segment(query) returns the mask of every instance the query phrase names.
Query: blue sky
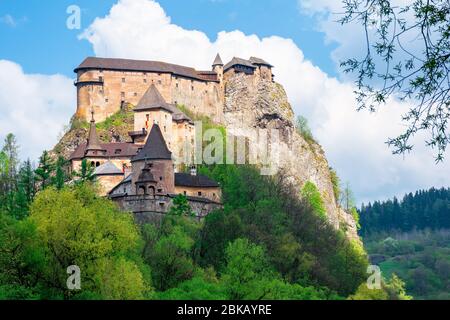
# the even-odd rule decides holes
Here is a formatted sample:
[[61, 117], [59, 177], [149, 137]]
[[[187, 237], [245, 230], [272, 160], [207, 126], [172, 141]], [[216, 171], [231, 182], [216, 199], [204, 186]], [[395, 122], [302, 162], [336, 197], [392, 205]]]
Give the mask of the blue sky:
[[[5, 45], [0, 46], [0, 58], [18, 62], [27, 73], [38, 73], [49, 74], [60, 73], [74, 78], [72, 71], [86, 56], [94, 54], [92, 47], [88, 42], [77, 37], [81, 30], [70, 30], [65, 27], [67, 18], [66, 10], [69, 5], [76, 4], [82, 9], [82, 29], [90, 25], [95, 18], [105, 16], [116, 1], [111, 0], [85, 1], [62, 0], [47, 2], [40, 0], [0, 0], [0, 17], [4, 18], [0, 24], [0, 37]], [[192, 0], [188, 1], [170, 0], [161, 0], [159, 2], [171, 18], [173, 23], [188, 29], [202, 30], [213, 41], [219, 31], [227, 31], [240, 30], [247, 34], [255, 34], [261, 37], [276, 35], [293, 39], [302, 49], [307, 59], [311, 60], [330, 75], [335, 75], [335, 64], [330, 58], [331, 51], [336, 47], [332, 44], [325, 44], [324, 33], [317, 31], [315, 20], [311, 16], [300, 13], [296, 0]], [[14, 21], [14, 25], [4, 22], [6, 16], [11, 16]]]
[[[15, 133], [21, 146], [21, 159], [29, 157], [36, 161], [44, 149], [51, 150], [76, 109], [76, 90], [73, 84], [73, 69], [87, 56], [101, 56], [158, 60], [201, 68], [208, 68], [218, 50], [226, 61], [234, 55], [243, 57], [260, 56], [274, 65], [275, 79], [285, 88], [294, 112], [307, 118], [313, 134], [323, 147], [330, 165], [336, 169], [343, 182], [349, 182], [359, 202], [364, 202], [398, 196], [410, 191], [450, 185], [450, 151], [443, 163], [435, 165], [432, 151], [424, 145], [425, 136], [416, 138], [414, 152], [404, 157], [392, 155], [385, 143], [389, 137], [397, 136], [403, 129], [401, 117], [410, 107], [407, 103], [393, 100], [375, 114], [356, 111], [354, 84], [337, 66], [341, 60], [363, 53], [364, 33], [355, 25], [343, 27], [336, 23], [336, 13], [342, 8], [339, 0], [122, 0], [45, 0], [0, 0], [0, 133], [1, 142], [9, 131]], [[81, 30], [70, 30], [66, 27], [67, 7], [74, 4], [81, 8]]]

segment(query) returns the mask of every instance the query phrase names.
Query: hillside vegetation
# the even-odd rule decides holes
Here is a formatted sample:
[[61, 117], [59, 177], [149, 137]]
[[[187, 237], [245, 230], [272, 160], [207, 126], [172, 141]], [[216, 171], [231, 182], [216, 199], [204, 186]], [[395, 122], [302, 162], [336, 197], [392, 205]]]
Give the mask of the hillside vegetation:
[[395, 199], [363, 206], [360, 213], [362, 231], [365, 246], [370, 256], [372, 263], [377, 264], [381, 267], [384, 276], [389, 277], [395, 274], [405, 281], [407, 291], [417, 299], [450, 299], [450, 189], [433, 189], [426, 191], [419, 191], [405, 195], [401, 201]]

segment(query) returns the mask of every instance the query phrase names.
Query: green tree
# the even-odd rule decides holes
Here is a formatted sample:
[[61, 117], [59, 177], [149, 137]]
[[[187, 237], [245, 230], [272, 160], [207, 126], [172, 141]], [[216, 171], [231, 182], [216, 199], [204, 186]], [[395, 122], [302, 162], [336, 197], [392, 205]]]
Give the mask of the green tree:
[[192, 217], [196, 216], [189, 204], [187, 197], [181, 194], [176, 196], [173, 200], [173, 204], [170, 209], [169, 213], [170, 215], [181, 216], [188, 216]]
[[333, 193], [335, 198], [336, 204], [338, 204], [340, 197], [341, 192], [340, 183], [340, 179], [337, 173], [334, 169], [330, 167], [330, 176], [333, 187]]
[[35, 225], [28, 220], [19, 221], [7, 214], [0, 211], [0, 300], [7, 299], [38, 299], [40, 295], [39, 285], [40, 275], [45, 265], [45, 256], [37, 235]]
[[398, 5], [389, 0], [343, 0], [345, 14], [340, 20], [341, 24], [359, 23], [366, 40], [366, 51], [362, 59], [351, 58], [341, 63], [344, 71], [357, 74], [357, 94], [358, 110], [367, 108], [373, 111], [391, 97], [398, 97], [402, 100], [408, 100], [413, 106], [402, 118], [407, 124], [405, 131], [397, 137], [389, 139], [388, 144], [394, 148], [394, 154], [409, 152], [413, 147], [409, 140], [420, 131], [427, 131], [432, 138], [425, 143], [436, 150], [436, 160], [441, 162], [450, 139], [448, 128], [450, 102], [449, 98], [450, 86], [449, 76], [450, 62], [450, 3], [445, 0], [417, 0]]
[[348, 213], [354, 206], [355, 208], [355, 203], [353, 191], [352, 191], [348, 182], [347, 182], [344, 188], [342, 189], [340, 197], [340, 204]]
[[315, 143], [315, 139], [314, 138], [311, 130], [308, 124], [308, 122], [306, 118], [302, 116], [298, 116], [295, 125], [296, 130], [307, 142], [311, 143]]
[[38, 168], [35, 170], [36, 180], [39, 184], [41, 190], [43, 190], [49, 186], [51, 185], [52, 179], [52, 174], [54, 173], [55, 165], [48, 152], [44, 151], [40, 158]]
[[195, 243], [195, 239], [201, 226], [199, 223], [192, 219], [184, 216], [175, 216], [167, 215], [162, 220], [159, 229], [153, 225], [148, 225], [144, 227], [144, 239], [145, 243], [144, 250], [144, 260], [151, 266], [152, 270], [153, 284], [157, 290], [164, 291], [177, 286], [184, 281], [191, 279], [194, 275], [195, 271], [195, 265], [192, 257]]
[[65, 166], [67, 165], [67, 161], [61, 156], [59, 156], [56, 162], [55, 167], [55, 174], [53, 178], [52, 176], [52, 184], [59, 190], [61, 190], [69, 179], [69, 177], [67, 173], [66, 174]]
[[325, 219], [327, 215], [323, 200], [321, 195], [315, 184], [309, 181], [307, 182], [306, 182], [302, 189], [301, 194], [308, 202], [311, 206], [316, 214], [321, 217]]
[[2, 150], [7, 160], [7, 161], [3, 164], [7, 166], [3, 173], [3, 177], [2, 182], [5, 193], [12, 193], [16, 191], [17, 185], [17, 173], [19, 162], [18, 156], [18, 152], [19, 148], [17, 144], [16, 137], [11, 133], [6, 136]]
[[83, 159], [82, 161], [80, 170], [78, 172], [74, 172], [74, 176], [78, 178], [76, 181], [78, 183], [92, 182], [95, 181], [95, 177], [94, 173], [95, 169], [90, 163], [88, 163], [86, 159]]
[[149, 281], [144, 276], [148, 272], [139, 270], [142, 266], [138, 253], [141, 241], [138, 231], [130, 214], [122, 212], [109, 200], [96, 196], [96, 191], [91, 185], [81, 184], [73, 188], [64, 188], [60, 190], [50, 187], [39, 193], [32, 205], [30, 219], [36, 225], [38, 235], [44, 249], [48, 263], [42, 276], [47, 286], [52, 294], [50, 298], [58, 297], [73, 298], [76, 293], [66, 290], [67, 267], [73, 265], [79, 266], [81, 270], [82, 288], [81, 294], [92, 293], [106, 299], [133, 299], [144, 298], [149, 292]]

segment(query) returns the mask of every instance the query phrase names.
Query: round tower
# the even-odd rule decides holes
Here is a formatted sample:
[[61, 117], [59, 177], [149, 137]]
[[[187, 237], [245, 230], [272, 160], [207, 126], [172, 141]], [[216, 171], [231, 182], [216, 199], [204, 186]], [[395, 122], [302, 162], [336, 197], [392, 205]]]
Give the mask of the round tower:
[[224, 65], [221, 58], [219, 53], [218, 53], [212, 65], [212, 69], [218, 76], [219, 81], [222, 83], [223, 79]]

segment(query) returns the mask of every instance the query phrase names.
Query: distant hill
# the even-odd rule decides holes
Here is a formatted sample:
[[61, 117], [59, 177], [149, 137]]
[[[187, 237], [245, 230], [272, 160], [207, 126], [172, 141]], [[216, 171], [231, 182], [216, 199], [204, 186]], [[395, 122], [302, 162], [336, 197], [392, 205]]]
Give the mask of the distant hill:
[[432, 188], [426, 191], [422, 190], [412, 193], [406, 194], [400, 201], [396, 198], [386, 201], [370, 203], [366, 206], [364, 204], [359, 211], [361, 228], [360, 232], [363, 236], [373, 233], [387, 231], [396, 231], [407, 232], [413, 230], [420, 230], [429, 229], [433, 230], [442, 229], [450, 229], [450, 188], [444, 188], [438, 189]]

